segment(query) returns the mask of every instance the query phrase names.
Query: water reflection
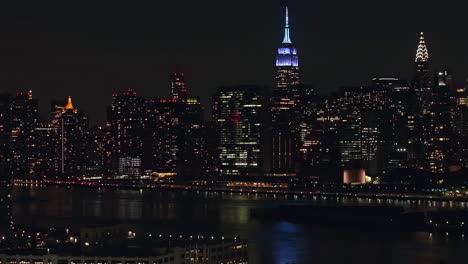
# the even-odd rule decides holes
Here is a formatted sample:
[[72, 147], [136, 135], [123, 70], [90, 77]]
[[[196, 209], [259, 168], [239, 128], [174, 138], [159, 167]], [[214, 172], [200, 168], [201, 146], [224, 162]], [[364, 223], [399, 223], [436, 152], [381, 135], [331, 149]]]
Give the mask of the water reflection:
[[276, 194], [249, 194], [198, 192], [159, 192], [147, 190], [119, 190], [102, 188], [96, 189], [53, 187], [17, 187], [13, 188], [14, 202], [13, 211], [15, 222], [21, 225], [31, 225], [33, 220], [38, 227], [61, 226], [80, 226], [121, 222], [131, 225], [139, 233], [190, 235], [199, 234], [230, 237], [237, 236], [249, 239], [249, 263], [355, 263], [367, 264], [376, 263], [438, 263], [443, 260], [447, 263], [461, 263], [468, 258], [468, 244], [463, 235], [416, 233], [360, 232], [349, 230], [325, 229], [285, 222], [252, 220], [249, 216], [250, 209], [294, 204], [315, 205], [359, 204], [368, 205], [377, 204], [398, 205], [412, 211], [442, 208], [467, 208], [466, 202], [413, 201], [409, 200], [308, 196], [300, 195], [296, 197]]
[[302, 250], [303, 245], [298, 241], [294, 241], [302, 237], [297, 233], [298, 225], [286, 222], [278, 222], [274, 227], [275, 233], [280, 237], [272, 240], [273, 248], [273, 256], [277, 264], [290, 263], [298, 263], [301, 259], [298, 253]]

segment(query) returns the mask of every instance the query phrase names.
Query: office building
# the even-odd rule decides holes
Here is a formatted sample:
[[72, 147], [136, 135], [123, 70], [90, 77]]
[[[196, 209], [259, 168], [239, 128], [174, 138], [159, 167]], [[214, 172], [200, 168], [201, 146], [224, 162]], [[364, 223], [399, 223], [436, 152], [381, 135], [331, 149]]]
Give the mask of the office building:
[[[142, 98], [137, 96], [137, 93], [131, 89], [121, 94], [114, 94], [112, 98], [112, 103], [108, 111], [108, 121], [109, 125], [111, 157], [114, 171], [121, 173], [120, 168], [126, 168], [128, 163], [127, 160], [142, 160], [143, 152], [143, 145], [146, 108], [146, 101]], [[130, 171], [123, 173], [131, 176], [138, 176], [141, 172], [141, 168], [132, 167]], [[136, 164], [136, 162], [131, 164]]]
[[11, 158], [12, 172], [16, 177], [22, 177], [24, 178], [29, 177], [30, 170], [33, 165], [34, 158], [31, 154], [35, 153], [35, 129], [39, 121], [38, 102], [33, 96], [32, 91], [27, 92], [18, 92], [12, 99], [10, 106], [10, 125], [9, 130]]
[[262, 121], [263, 109], [264, 105], [263, 98], [264, 88], [256, 86], [236, 86], [234, 87], [225, 87], [219, 88], [217, 93], [213, 99], [213, 118], [217, 123], [217, 127], [219, 130], [219, 160], [220, 164], [219, 169], [221, 175], [260, 175], [262, 167], [262, 134], [263, 128]]
[[185, 85], [185, 77], [183, 73], [175, 73], [170, 76], [170, 91], [172, 99], [185, 101], [187, 98], [187, 89]]

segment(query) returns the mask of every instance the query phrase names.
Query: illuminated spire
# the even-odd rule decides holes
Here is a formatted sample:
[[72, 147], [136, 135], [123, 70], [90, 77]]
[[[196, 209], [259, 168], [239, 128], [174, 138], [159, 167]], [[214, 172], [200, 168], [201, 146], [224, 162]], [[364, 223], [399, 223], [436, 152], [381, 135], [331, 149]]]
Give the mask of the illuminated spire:
[[417, 49], [415, 62], [427, 62], [429, 58], [429, 56], [423, 32], [420, 33], [420, 38], [418, 47]]
[[72, 99], [70, 95], [68, 98], [68, 102], [65, 108], [67, 109], [65, 110], [73, 110], [74, 108], [72, 103]]
[[289, 25], [288, 8], [289, 7], [286, 7], [286, 11], [285, 26], [285, 31], [284, 38], [282, 43], [285, 44], [291, 44], [292, 42], [290, 38]]

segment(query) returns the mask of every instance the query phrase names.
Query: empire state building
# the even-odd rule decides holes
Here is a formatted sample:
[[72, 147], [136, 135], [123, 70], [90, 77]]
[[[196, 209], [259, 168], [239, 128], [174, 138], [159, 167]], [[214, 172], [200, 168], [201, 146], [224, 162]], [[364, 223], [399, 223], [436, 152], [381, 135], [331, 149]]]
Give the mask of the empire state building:
[[286, 7], [286, 15], [284, 33], [284, 38], [282, 44], [278, 49], [276, 60], [275, 88], [272, 92], [270, 100], [271, 119], [271, 134], [272, 138], [271, 145], [272, 150], [271, 163], [271, 173], [281, 175], [294, 175], [298, 153], [297, 128], [296, 122], [297, 116], [294, 112], [296, 108], [296, 94], [293, 86], [300, 84], [299, 73], [299, 64], [297, 50], [292, 44], [289, 27], [288, 9]]
[[292, 44], [290, 36], [289, 21], [288, 12], [288, 8], [286, 8], [286, 13], [284, 33], [284, 38], [282, 44], [278, 49], [276, 61], [276, 74], [275, 78], [276, 88], [283, 89], [288, 89], [292, 85], [296, 85], [300, 83], [299, 70], [299, 62], [298, 57], [297, 50]]

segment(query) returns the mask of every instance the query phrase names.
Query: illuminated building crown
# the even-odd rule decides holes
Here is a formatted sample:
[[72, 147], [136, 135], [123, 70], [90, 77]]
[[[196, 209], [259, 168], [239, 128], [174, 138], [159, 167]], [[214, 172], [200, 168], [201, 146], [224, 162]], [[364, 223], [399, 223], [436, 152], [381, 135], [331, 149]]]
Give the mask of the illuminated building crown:
[[297, 67], [299, 66], [297, 50], [296, 48], [292, 46], [292, 42], [290, 37], [289, 22], [288, 9], [286, 6], [286, 13], [284, 37], [282, 44], [282, 45], [278, 50], [277, 58], [276, 62], [276, 66], [281, 67], [285, 66], [288, 67]]
[[419, 44], [417, 49], [415, 62], [427, 62], [429, 58], [429, 56], [423, 32], [422, 33], [421, 31]]
[[67, 110], [72, 110], [74, 109], [71, 96], [70, 97], [69, 95], [67, 104], [65, 108]]

